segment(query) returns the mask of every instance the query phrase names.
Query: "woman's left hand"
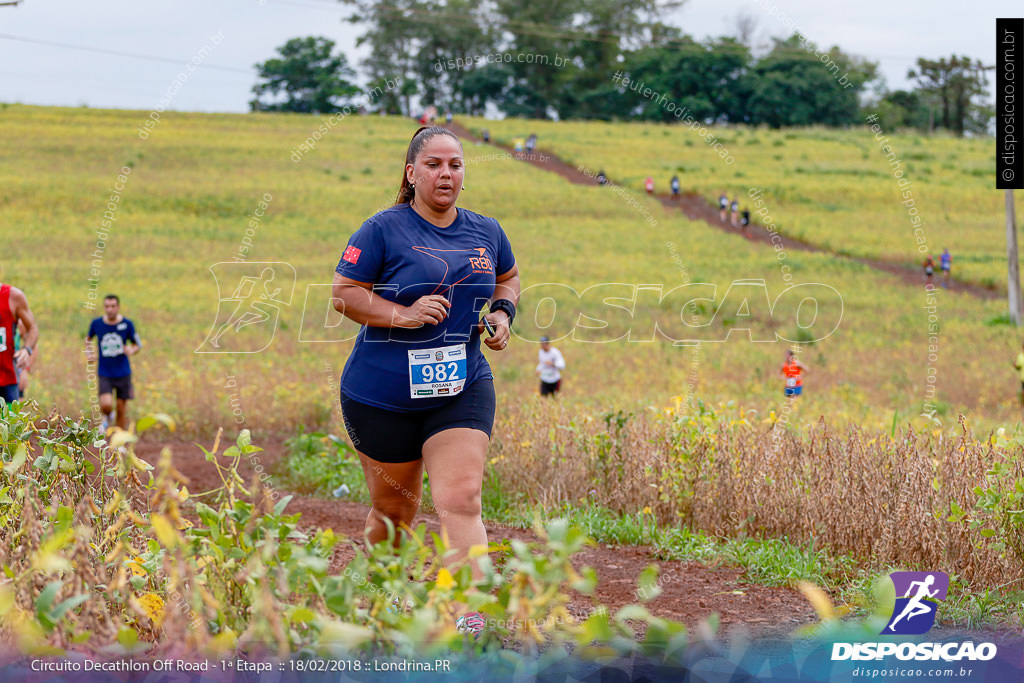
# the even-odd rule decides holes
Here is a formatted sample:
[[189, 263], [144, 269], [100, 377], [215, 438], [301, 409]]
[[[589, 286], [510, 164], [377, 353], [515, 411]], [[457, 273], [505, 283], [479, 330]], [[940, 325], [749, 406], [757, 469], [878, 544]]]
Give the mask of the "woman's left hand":
[[[492, 350], [500, 351], [505, 349], [511, 336], [508, 321], [508, 316], [503, 310], [487, 313], [484, 317], [495, 331], [495, 336], [484, 338], [484, 343]], [[481, 321], [478, 328], [482, 336], [485, 332], [485, 327]]]

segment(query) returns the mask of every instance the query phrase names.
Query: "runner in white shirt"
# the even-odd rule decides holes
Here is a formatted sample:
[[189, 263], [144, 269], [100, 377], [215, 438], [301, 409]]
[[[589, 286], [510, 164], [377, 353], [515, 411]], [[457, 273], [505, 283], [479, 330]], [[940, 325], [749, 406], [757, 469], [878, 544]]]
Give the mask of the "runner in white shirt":
[[540, 337], [541, 347], [538, 353], [539, 360], [536, 371], [540, 378], [540, 392], [542, 396], [555, 394], [560, 390], [561, 370], [565, 369], [565, 362], [560, 352], [551, 346], [549, 337], [544, 336]]

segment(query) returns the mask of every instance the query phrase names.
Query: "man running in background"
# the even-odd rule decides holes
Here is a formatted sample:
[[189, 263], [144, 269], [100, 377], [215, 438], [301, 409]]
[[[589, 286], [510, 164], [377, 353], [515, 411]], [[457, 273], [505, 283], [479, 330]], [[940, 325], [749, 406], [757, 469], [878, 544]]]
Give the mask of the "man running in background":
[[141, 344], [132, 321], [121, 315], [119, 309], [119, 298], [111, 293], [104, 298], [104, 316], [92, 320], [86, 339], [86, 358], [91, 362], [97, 360], [91, 341], [95, 336], [99, 341], [100, 352], [97, 372], [100, 408], [103, 414], [102, 428], [105, 432], [110, 425], [110, 414], [113, 407], [112, 394], [116, 390], [116, 425], [122, 429], [128, 429], [127, 401], [134, 398], [130, 363], [129, 358], [141, 351]]
[[802, 373], [807, 371], [808, 368], [802, 363], [796, 359], [795, 354], [792, 350], [787, 350], [786, 355], [786, 359], [779, 372], [786, 378], [785, 383], [784, 393], [786, 397], [795, 397], [801, 395], [802, 391]]
[[678, 198], [680, 194], [680, 183], [679, 179], [677, 175], [673, 175], [670, 181], [670, 185], [671, 191], [673, 198]]
[[538, 363], [536, 371], [540, 379], [540, 395], [553, 397], [560, 390], [561, 370], [565, 370], [565, 362], [560, 352], [551, 345], [549, 337], [543, 335], [540, 339], [541, 347], [538, 352]]
[[[39, 332], [25, 295], [21, 290], [8, 284], [0, 284], [0, 398], [9, 403], [19, 400], [20, 396], [16, 367], [23, 372], [30, 367], [31, 359], [38, 342]], [[15, 333], [19, 325], [23, 323], [25, 331], [24, 342], [21, 348], [15, 351]]]
[[944, 288], [948, 288], [951, 271], [951, 266], [952, 258], [948, 248], [945, 248], [940, 256], [940, 266], [942, 273], [942, 285]]

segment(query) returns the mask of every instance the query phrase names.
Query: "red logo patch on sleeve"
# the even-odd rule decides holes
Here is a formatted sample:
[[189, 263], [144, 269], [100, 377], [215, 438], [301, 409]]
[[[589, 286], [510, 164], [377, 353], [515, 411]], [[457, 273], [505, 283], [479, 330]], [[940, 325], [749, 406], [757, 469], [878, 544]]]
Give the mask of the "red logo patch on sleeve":
[[359, 257], [361, 253], [361, 249], [355, 247], [350, 245], [346, 249], [343, 255], [343, 260], [352, 264], [357, 264]]

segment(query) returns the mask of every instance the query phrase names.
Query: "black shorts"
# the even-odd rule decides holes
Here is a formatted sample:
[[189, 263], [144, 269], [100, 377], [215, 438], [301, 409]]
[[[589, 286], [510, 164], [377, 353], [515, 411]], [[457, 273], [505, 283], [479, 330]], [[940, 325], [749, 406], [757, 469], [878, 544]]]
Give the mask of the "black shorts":
[[540, 381], [540, 396], [554, 394], [558, 392], [560, 388], [560, 379], [555, 382], [551, 383]]
[[99, 387], [98, 391], [99, 395], [108, 394], [115, 390], [117, 391], [116, 398], [120, 400], [134, 399], [133, 391], [132, 378], [130, 374], [125, 376], [114, 378], [102, 376], [98, 376], [98, 383]]
[[444, 406], [431, 410], [411, 412], [393, 411], [361, 403], [341, 393], [341, 405], [346, 429], [356, 450], [379, 462], [394, 463], [411, 462], [422, 458], [422, 446], [431, 436], [450, 428], [470, 428], [484, 431], [490, 438], [495, 412], [495, 397], [493, 380], [488, 378], [475, 381]]

